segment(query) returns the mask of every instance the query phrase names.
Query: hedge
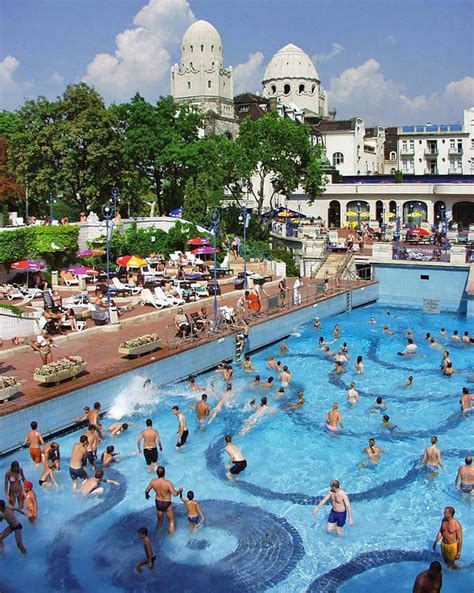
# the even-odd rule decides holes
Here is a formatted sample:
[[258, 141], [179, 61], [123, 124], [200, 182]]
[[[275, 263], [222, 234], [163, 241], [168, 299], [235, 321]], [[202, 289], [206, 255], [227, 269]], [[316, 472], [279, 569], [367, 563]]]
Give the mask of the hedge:
[[0, 263], [7, 265], [22, 259], [43, 258], [47, 260], [55, 256], [61, 255], [65, 259], [74, 258], [77, 247], [79, 229], [78, 225], [52, 226], [37, 226], [23, 227], [10, 231], [4, 231], [0, 232]]

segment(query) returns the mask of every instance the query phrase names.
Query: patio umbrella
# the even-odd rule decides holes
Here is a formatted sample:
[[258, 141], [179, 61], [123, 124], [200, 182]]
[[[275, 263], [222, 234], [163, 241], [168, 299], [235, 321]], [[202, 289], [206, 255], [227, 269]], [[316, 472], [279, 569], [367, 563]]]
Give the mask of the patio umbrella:
[[[346, 213], [346, 217], [349, 218], [353, 218], [357, 219], [359, 217], [359, 213], [353, 211], [349, 211], [347, 212]], [[366, 218], [370, 217], [370, 216], [369, 212], [361, 211], [360, 214], [360, 218]]]
[[182, 207], [179, 207], [169, 212], [169, 216], [171, 217], [180, 218], [182, 217], [183, 209]]
[[37, 272], [45, 268], [45, 266], [42, 262], [35, 260], [20, 260], [22, 261], [15, 262], [11, 264], [11, 268], [17, 270]]
[[104, 250], [96, 248], [90, 248], [80, 251], [78, 251], [76, 255], [79, 257], [98, 257], [103, 255], [106, 253]]
[[212, 254], [218, 251], [218, 249], [214, 249], [213, 247], [209, 246], [202, 246], [195, 249], [193, 249], [191, 253], [195, 255], [201, 255]]
[[186, 241], [187, 244], [192, 245], [198, 245], [196, 246], [206, 245], [209, 243], [209, 239], [200, 237], [194, 237], [196, 238], [192, 238]]
[[70, 273], [74, 275], [98, 274], [98, 272], [92, 268], [87, 266], [80, 265], [76, 265], [66, 270]]
[[139, 268], [148, 266], [148, 262], [141, 258], [136, 256], [126, 255], [128, 256], [122, 256], [117, 258], [116, 262], [121, 266], [129, 268]]
[[418, 227], [414, 229], [409, 230], [411, 234], [414, 234], [420, 236], [430, 236], [431, 234], [431, 232], [426, 229], [420, 228], [422, 227]]

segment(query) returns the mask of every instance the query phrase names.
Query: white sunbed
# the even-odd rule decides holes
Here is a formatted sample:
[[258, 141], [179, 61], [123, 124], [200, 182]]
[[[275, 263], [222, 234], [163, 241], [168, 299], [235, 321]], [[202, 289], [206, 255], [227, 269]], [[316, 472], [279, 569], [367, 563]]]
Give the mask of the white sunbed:
[[136, 286], [122, 283], [117, 277], [113, 277], [112, 280], [115, 289], [119, 292], [129, 292], [133, 295], [139, 295], [142, 290], [141, 288]]
[[150, 289], [143, 289], [140, 294], [141, 298], [141, 304], [143, 305], [150, 304], [157, 309], [162, 309], [162, 308], [170, 306], [170, 302], [166, 300], [159, 299], [153, 295]]
[[171, 306], [184, 304], [185, 300], [179, 297], [176, 297], [170, 294], [166, 294], [161, 287], [155, 287], [154, 290], [155, 296], [158, 300], [162, 301], [166, 301]]

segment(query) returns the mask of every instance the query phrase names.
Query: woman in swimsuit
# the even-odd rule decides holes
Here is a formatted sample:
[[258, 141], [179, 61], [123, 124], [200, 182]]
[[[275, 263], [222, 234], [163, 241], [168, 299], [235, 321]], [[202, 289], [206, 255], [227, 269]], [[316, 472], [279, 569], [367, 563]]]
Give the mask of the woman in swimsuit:
[[[364, 449], [364, 453], [368, 456], [369, 463], [378, 463], [381, 459], [380, 455], [384, 452], [382, 448], [376, 446], [375, 439], [371, 438], [369, 441], [369, 446]], [[361, 463], [365, 464], [368, 462], [363, 462]]]
[[363, 357], [359, 355], [357, 358], [357, 361], [355, 367], [356, 372], [360, 374], [363, 374], [364, 372]]
[[[23, 509], [24, 503], [23, 483], [25, 482], [25, 477], [23, 471], [20, 466], [18, 461], [12, 461], [10, 470], [7, 471], [5, 475], [5, 493], [11, 507], [17, 506], [19, 509]], [[16, 500], [17, 505], [14, 504]]]
[[204, 521], [204, 516], [198, 502], [194, 500], [194, 491], [187, 491], [187, 499], [183, 498], [180, 492], [180, 497], [183, 503], [186, 507], [188, 514], [188, 524], [190, 529], [194, 529], [198, 527], [200, 522]]

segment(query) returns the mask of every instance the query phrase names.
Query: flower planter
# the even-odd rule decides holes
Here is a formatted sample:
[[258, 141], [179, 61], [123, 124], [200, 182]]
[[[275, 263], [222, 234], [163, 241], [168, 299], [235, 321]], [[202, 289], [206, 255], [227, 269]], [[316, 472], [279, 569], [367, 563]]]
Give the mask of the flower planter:
[[49, 384], [55, 383], [59, 383], [65, 380], [69, 379], [74, 378], [80, 374], [85, 368], [87, 363], [83, 362], [84, 363], [78, 364], [71, 368], [58, 371], [58, 372], [46, 375], [42, 375], [34, 374], [33, 379], [38, 382]]
[[130, 356], [139, 356], [151, 352], [159, 347], [159, 339], [148, 343], [129, 348], [121, 346], [118, 348], [118, 352], [125, 355]]
[[15, 384], [10, 386], [0, 389], [0, 403], [2, 403], [6, 401], [18, 392], [20, 391], [20, 386], [19, 384]]

